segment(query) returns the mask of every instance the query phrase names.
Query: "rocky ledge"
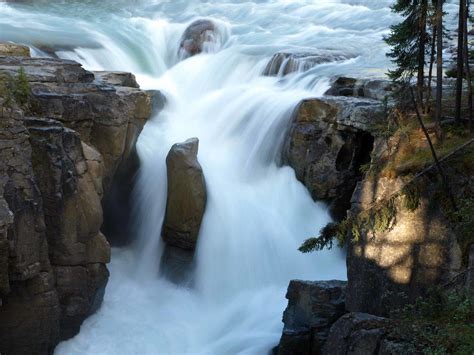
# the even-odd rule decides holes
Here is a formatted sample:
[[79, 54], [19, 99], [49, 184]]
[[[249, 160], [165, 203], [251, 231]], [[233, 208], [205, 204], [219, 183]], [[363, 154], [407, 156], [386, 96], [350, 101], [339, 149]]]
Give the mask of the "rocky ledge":
[[0, 354], [50, 354], [58, 342], [76, 335], [83, 320], [100, 307], [109, 275], [106, 265], [110, 259], [110, 245], [101, 231], [103, 212], [101, 202], [108, 193], [114, 178], [133, 153], [136, 139], [151, 111], [151, 100], [148, 94], [139, 89], [132, 75], [123, 73], [94, 73], [84, 70], [78, 63], [59, 59], [29, 58], [24, 48], [9, 43], [5, 52], [0, 45], [0, 337]]
[[283, 149], [282, 163], [290, 165], [295, 171], [296, 176], [308, 189], [315, 200], [324, 200], [329, 203], [332, 214], [337, 218], [343, 218], [350, 207], [350, 200], [357, 183], [361, 180], [360, 167], [370, 161], [374, 141], [373, 132], [375, 124], [383, 118], [383, 106], [380, 101], [357, 97], [346, 97], [326, 96], [321, 98], [308, 99], [301, 102], [295, 110], [287, 139]]
[[[387, 95], [392, 89], [388, 81], [336, 78], [325, 97], [303, 100], [295, 110], [282, 156], [283, 162], [293, 167], [297, 177], [308, 189], [314, 199], [327, 201], [336, 220], [345, 219], [343, 223], [370, 223], [358, 218], [365, 212], [375, 208], [378, 215], [371, 211], [373, 220], [385, 218], [386, 227], [374, 231], [365, 226], [356, 226], [359, 236], [352, 235], [354, 224], [348, 226], [344, 235], [352, 240], [347, 243], [347, 261], [348, 281], [346, 285], [335, 283], [291, 281], [287, 295], [289, 301], [283, 317], [284, 329], [277, 354], [403, 354], [417, 349], [415, 330], [409, 328], [393, 314], [436, 290], [441, 294], [474, 295], [474, 247], [468, 230], [461, 236], [443, 209], [447, 199], [437, 183], [437, 170], [428, 168], [432, 163], [431, 155], [424, 161], [414, 160], [411, 167], [407, 162], [420, 150], [427, 149], [427, 143], [416, 129], [412, 133], [389, 134], [389, 121], [386, 113]], [[467, 145], [458, 143], [455, 152], [440, 157], [444, 171], [450, 182], [452, 193], [456, 201], [472, 198], [474, 190], [472, 151]]]

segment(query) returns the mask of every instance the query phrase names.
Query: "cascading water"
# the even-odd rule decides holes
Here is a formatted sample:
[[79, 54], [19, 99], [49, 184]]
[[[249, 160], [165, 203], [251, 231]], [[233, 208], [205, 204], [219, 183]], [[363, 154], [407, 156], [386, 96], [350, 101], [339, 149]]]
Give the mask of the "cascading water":
[[[137, 236], [133, 249], [114, 250], [110, 266], [111, 276], [102, 308], [82, 325], [80, 335], [57, 346], [56, 354], [232, 354], [241, 353], [264, 354], [277, 344], [282, 328], [281, 318], [286, 302], [284, 295], [290, 279], [345, 279], [345, 264], [342, 252], [334, 250], [304, 256], [296, 250], [304, 239], [314, 234], [329, 221], [325, 206], [312, 201], [310, 195], [296, 179], [292, 168], [278, 166], [279, 154], [291, 113], [303, 98], [321, 96], [328, 87], [327, 77], [336, 74], [359, 74], [381, 76], [388, 65], [382, 36], [387, 33], [388, 25], [398, 20], [389, 11], [390, 0], [328, 0], [196, 1], [122, 0], [118, 1], [56, 2], [40, 1], [35, 5], [8, 5], [0, 3], [0, 38], [30, 44], [38, 55], [53, 55], [79, 61], [89, 70], [122, 70], [134, 72], [143, 88], [161, 90], [168, 100], [165, 109], [147, 123], [138, 143], [142, 166], [136, 193]], [[160, 234], [166, 200], [166, 173], [165, 158], [172, 144], [191, 138], [200, 138], [199, 159], [204, 171], [208, 192], [208, 202], [200, 233], [192, 287], [177, 286], [158, 276], [162, 245]], [[269, 77], [261, 75], [273, 54], [279, 51], [309, 52], [317, 50], [334, 51], [352, 59], [316, 65], [313, 69], [283, 77]], [[194, 18], [212, 18], [218, 25], [219, 43], [208, 47], [210, 52], [179, 61], [179, 41], [185, 28]]]

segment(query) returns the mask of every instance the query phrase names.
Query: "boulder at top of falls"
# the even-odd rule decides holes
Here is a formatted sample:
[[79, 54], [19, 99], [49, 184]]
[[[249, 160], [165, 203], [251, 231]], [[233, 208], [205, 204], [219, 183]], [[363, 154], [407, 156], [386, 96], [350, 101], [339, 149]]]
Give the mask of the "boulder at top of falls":
[[264, 70], [263, 75], [270, 76], [283, 76], [297, 72], [303, 72], [308, 70], [319, 64], [348, 59], [348, 57], [341, 54], [329, 53], [292, 53], [280, 52], [274, 54]]
[[331, 85], [330, 89], [324, 95], [339, 96], [346, 96], [361, 97], [378, 100], [382, 100], [389, 96], [393, 93], [393, 85], [390, 81], [381, 79], [359, 79], [341, 76], [337, 78]]
[[207, 42], [213, 42], [216, 34], [216, 27], [214, 23], [210, 20], [200, 19], [202, 20], [197, 20], [190, 24], [186, 29], [181, 39], [180, 46], [180, 54], [185, 58], [193, 56], [202, 52], [204, 48], [204, 44]]
[[197, 242], [199, 231], [204, 213], [207, 195], [204, 176], [202, 168], [198, 161], [197, 157], [199, 141], [197, 138], [192, 138], [182, 143], [173, 145], [166, 159], [168, 184], [168, 193], [166, 211], [162, 232], [162, 236], [164, 240], [168, 245], [187, 250], [194, 250]]

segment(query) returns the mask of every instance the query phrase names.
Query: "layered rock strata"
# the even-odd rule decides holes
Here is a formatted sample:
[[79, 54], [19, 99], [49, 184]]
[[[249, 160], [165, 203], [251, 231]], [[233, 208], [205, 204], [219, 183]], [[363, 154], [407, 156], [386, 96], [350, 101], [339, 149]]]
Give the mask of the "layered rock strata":
[[[121, 165], [126, 161], [139, 133], [151, 111], [150, 96], [129, 84], [131, 75], [115, 73], [96, 75], [83, 69], [78, 63], [64, 60], [11, 56], [10, 52], [0, 52], [0, 240], [0, 352], [5, 355], [26, 353], [43, 354], [51, 353], [58, 341], [76, 335], [84, 319], [97, 310], [102, 301], [109, 274], [106, 265], [110, 260], [110, 245], [101, 230], [103, 219], [102, 200]], [[16, 85], [22, 80], [27, 82], [29, 98], [26, 104], [15, 102]], [[117, 77], [126, 77], [128, 81], [120, 81]]]

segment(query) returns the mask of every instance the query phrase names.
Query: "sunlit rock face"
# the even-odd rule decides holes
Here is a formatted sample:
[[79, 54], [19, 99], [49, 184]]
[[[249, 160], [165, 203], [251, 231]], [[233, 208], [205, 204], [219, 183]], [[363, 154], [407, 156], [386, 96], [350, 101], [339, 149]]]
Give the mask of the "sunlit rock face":
[[289, 133], [283, 152], [283, 161], [295, 169], [296, 177], [307, 187], [314, 199], [330, 201], [332, 214], [338, 218], [342, 218], [350, 206], [349, 202], [357, 181], [361, 179], [360, 166], [370, 161], [370, 156], [373, 146], [373, 139], [370, 132], [372, 125], [380, 119], [381, 107], [379, 101], [357, 98], [333, 97], [324, 97], [317, 99], [310, 99], [302, 101], [295, 110]]
[[[109, 275], [106, 265], [110, 260], [110, 245], [100, 230], [103, 222], [102, 197], [109, 184], [119, 166], [126, 159], [150, 111], [150, 100], [148, 95], [138, 89], [115, 86], [107, 83], [108, 78], [117, 86], [119, 73], [95, 81], [93, 73], [84, 70], [79, 64], [69, 61], [0, 55], [0, 221], [0, 353], [50, 353], [59, 341], [75, 335], [86, 317], [95, 312], [101, 304]], [[24, 71], [32, 94], [27, 107], [21, 108], [14, 102], [6, 101], [6, 94], [12, 79], [18, 76], [21, 67]]]
[[[429, 188], [421, 195], [419, 207], [414, 211], [407, 209], [402, 196], [395, 199], [397, 211], [395, 219], [388, 231], [380, 233], [362, 233], [360, 240], [350, 244], [347, 261], [348, 271], [347, 307], [349, 311], [365, 312], [377, 315], [388, 315], [391, 310], [417, 298], [436, 285], [443, 285], [461, 270], [462, 254], [455, 234], [439, 206], [433, 205], [432, 200], [435, 190]], [[358, 183], [353, 196], [351, 214], [355, 214], [371, 207], [375, 203], [385, 200], [401, 189], [409, 178], [369, 177]], [[431, 186], [427, 176], [419, 180], [420, 186]], [[379, 148], [387, 144], [380, 141], [375, 145]]]

